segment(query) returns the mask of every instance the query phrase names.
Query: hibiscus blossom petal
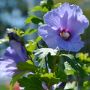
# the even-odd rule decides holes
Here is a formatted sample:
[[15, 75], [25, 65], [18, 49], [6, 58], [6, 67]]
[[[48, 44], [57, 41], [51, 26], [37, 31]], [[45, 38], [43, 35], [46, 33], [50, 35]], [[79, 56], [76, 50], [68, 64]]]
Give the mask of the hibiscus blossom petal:
[[17, 69], [16, 67], [16, 63], [11, 59], [0, 59], [0, 71], [2, 74], [3, 75], [5, 76], [3, 77], [7, 77], [11, 78]]
[[59, 7], [56, 9], [56, 13], [61, 17], [67, 12], [68, 14], [68, 18], [70, 18], [73, 14], [77, 13], [78, 14], [83, 14], [83, 13], [80, 7], [76, 5], [72, 4], [71, 6], [69, 3], [65, 3], [63, 4]]
[[56, 27], [58, 29], [60, 25], [60, 19], [59, 15], [55, 12], [55, 9], [53, 10], [48, 13], [44, 15], [44, 19], [45, 23], [53, 27]]
[[84, 16], [82, 11], [79, 6], [71, 4], [73, 5], [70, 5], [69, 3], [65, 3], [63, 4], [59, 7], [55, 9], [52, 10], [46, 14], [45, 13], [44, 20], [45, 21], [47, 25], [40, 26], [38, 30], [39, 30], [39, 35], [42, 36], [43, 40], [45, 41], [48, 46], [48, 47], [53, 48], [57, 48], [57, 47], [61, 50], [72, 51], [76, 52], [80, 50], [84, 45], [85, 44], [81, 41], [80, 37], [80, 33], [81, 35], [87, 27], [88, 27], [89, 23], [88, 19]]
[[8, 60], [8, 58], [13, 60], [17, 63], [21, 61], [21, 59], [15, 51], [15, 50], [10, 47], [8, 47], [5, 52], [4, 54], [4, 58], [7, 58]]
[[59, 48], [67, 51], [71, 51], [78, 52], [84, 45], [84, 43], [80, 40], [80, 36], [75, 36], [71, 39], [72, 40], [66, 41], [61, 38], [59, 38], [59, 45], [58, 43]]
[[16, 33], [12, 32], [11, 32], [9, 33], [8, 34], [10, 40], [9, 41], [10, 46], [6, 49], [6, 50], [4, 54], [5, 59], [6, 58], [13, 59], [16, 63], [21, 62], [23, 62], [29, 59], [28, 58], [27, 52], [20, 38]]
[[82, 34], [87, 27], [88, 27], [89, 23], [89, 22], [85, 16], [83, 15], [78, 15], [80, 16], [74, 15], [73, 14], [71, 18], [69, 18], [67, 27], [70, 31], [71, 30], [72, 33], [77, 34]]
[[42, 25], [44, 26], [40, 26], [38, 29], [38, 31], [39, 35], [43, 37], [43, 39], [49, 47], [56, 48], [58, 46], [58, 42], [57, 38], [59, 38], [57, 35], [57, 34], [56, 30], [55, 30], [49, 26], [47, 25]]

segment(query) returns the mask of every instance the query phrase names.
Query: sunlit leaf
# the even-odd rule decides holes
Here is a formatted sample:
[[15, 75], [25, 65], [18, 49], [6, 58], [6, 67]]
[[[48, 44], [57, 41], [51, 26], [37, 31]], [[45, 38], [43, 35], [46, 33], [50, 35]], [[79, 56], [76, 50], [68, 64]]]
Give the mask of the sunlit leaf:
[[60, 6], [61, 4], [62, 3], [58, 3], [54, 5], [54, 8], [56, 8]]
[[10, 84], [10, 90], [13, 90], [13, 87], [16, 82], [27, 73], [27, 71], [23, 71], [13, 76], [11, 81]]
[[27, 24], [34, 23], [35, 24], [39, 24], [40, 22], [43, 23], [43, 20], [35, 16], [31, 16], [27, 18], [25, 22]]
[[39, 36], [35, 39], [36, 44], [37, 43], [43, 39], [41, 38], [43, 37]]
[[68, 62], [65, 62], [64, 65], [65, 66], [65, 70], [64, 70], [67, 75], [73, 75], [75, 71]]
[[80, 74], [81, 77], [85, 77], [87, 75], [82, 67], [82, 66], [76, 59], [72, 54], [61, 54], [61, 55], [63, 58], [63, 60], [68, 62], [75, 71], [76, 69], [76, 72]]
[[76, 82], [75, 81], [71, 83], [71, 82], [66, 83], [66, 85], [64, 89], [67, 90], [77, 90], [75, 89], [76, 87]]
[[15, 33], [19, 36], [21, 36], [19, 37], [23, 36], [24, 33], [25, 32], [20, 29], [15, 29]]
[[57, 54], [58, 50], [49, 48], [43, 48], [35, 50], [35, 55], [39, 55], [39, 58], [45, 58], [49, 53], [53, 56]]
[[38, 31], [35, 29], [27, 29], [24, 33], [24, 35], [30, 35]]
[[42, 40], [42, 38], [38, 36], [35, 40], [27, 42], [29, 43], [27, 44], [26, 45], [27, 51], [32, 52], [37, 48], [37, 44], [40, 43], [38, 42]]
[[49, 86], [54, 85], [54, 84], [59, 82], [60, 81], [58, 77], [57, 79], [53, 73], [46, 73], [41, 75], [41, 80], [47, 83]]
[[32, 10], [32, 12], [40, 11], [43, 12], [47, 12], [49, 10], [45, 7], [39, 6], [35, 6]]
[[38, 68], [34, 65], [30, 63], [24, 62], [19, 62], [21, 63], [17, 64], [17, 66], [20, 71], [24, 71], [35, 72], [37, 69]]
[[87, 81], [87, 80], [83, 82], [83, 90], [89, 90], [90, 88], [90, 81]]
[[89, 66], [85, 64], [83, 67], [84, 70], [89, 74], [90, 74], [90, 63]]
[[37, 45], [37, 43], [33, 41], [28, 41], [30, 42], [26, 45], [27, 51], [32, 52], [36, 49]]
[[85, 53], [78, 53], [77, 55], [76, 53], [76, 58], [79, 58], [80, 61], [85, 62], [90, 62], [90, 58], [88, 53], [83, 54]]

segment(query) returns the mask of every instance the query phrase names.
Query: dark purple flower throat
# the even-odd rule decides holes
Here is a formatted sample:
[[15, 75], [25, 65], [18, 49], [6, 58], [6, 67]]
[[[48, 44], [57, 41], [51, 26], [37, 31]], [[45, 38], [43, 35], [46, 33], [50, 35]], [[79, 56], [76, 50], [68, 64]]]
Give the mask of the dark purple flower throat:
[[66, 29], [60, 30], [59, 28], [59, 34], [61, 38], [67, 41], [68, 39], [69, 41], [71, 37], [71, 33]]

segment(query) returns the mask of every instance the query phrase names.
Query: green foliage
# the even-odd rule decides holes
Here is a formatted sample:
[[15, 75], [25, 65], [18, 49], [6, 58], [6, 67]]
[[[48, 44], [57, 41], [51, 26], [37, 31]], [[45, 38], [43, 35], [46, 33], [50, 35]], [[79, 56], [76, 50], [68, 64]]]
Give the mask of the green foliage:
[[52, 9], [54, 4], [53, 1], [54, 0], [47, 0], [47, 6], [50, 11]]
[[13, 90], [13, 87], [16, 82], [28, 72], [24, 71], [26, 72], [23, 71], [21, 72], [17, 72], [19, 73], [13, 76], [11, 81], [10, 84], [10, 90]]
[[37, 43], [38, 45], [39, 41], [41, 41], [42, 38], [40, 36], [38, 37], [33, 41], [29, 41], [27, 45], [26, 44], [27, 51], [32, 52], [37, 48]]
[[40, 60], [41, 59], [46, 57], [49, 53], [53, 56], [57, 54], [57, 50], [56, 50], [49, 48], [43, 48], [35, 50], [35, 55], [39, 55]]
[[30, 35], [36, 33], [38, 31], [35, 29], [29, 29], [31, 28], [27, 29], [24, 33], [23, 36], [26, 35]]
[[63, 69], [59, 66], [56, 70], [55, 73], [57, 78], [59, 78], [61, 82], [66, 81], [67, 77]]
[[76, 73], [79, 74], [80, 74], [81, 77], [85, 77], [86, 75], [86, 74], [83, 68], [82, 69], [82, 64], [78, 62], [74, 56], [70, 54], [62, 54], [60, 55], [64, 57], [63, 60], [67, 61], [71, 66], [75, 71], [76, 69]]
[[64, 70], [67, 76], [68, 75], [74, 75], [75, 71], [68, 62], [66, 62], [64, 63], [65, 69], [66, 70]]
[[31, 16], [27, 18], [25, 22], [27, 24], [33, 23], [36, 24], [43, 23], [43, 20], [35, 16]]
[[67, 82], [65, 88], [63, 89], [68, 90], [77, 90], [76, 83], [75, 81], [71, 82]]
[[19, 62], [21, 63], [17, 64], [17, 66], [20, 71], [24, 71], [35, 72], [37, 69], [37, 67], [33, 66], [35, 65], [27, 62], [22, 63], [24, 62]]
[[53, 73], [46, 73], [41, 75], [41, 80], [45, 82], [48, 86], [51, 86], [59, 82], [60, 81], [58, 77], [57, 79]]
[[85, 53], [79, 53], [75, 56], [80, 59], [81, 62], [90, 62], [90, 58], [88, 53], [83, 54]]
[[19, 80], [18, 80], [20, 84], [20, 86], [24, 87], [24, 90], [43, 90], [41, 80], [37, 77], [39, 76], [33, 75], [29, 75], [29, 77], [24, 77]]
[[54, 8], [56, 8], [60, 6], [61, 4], [62, 3], [58, 3], [54, 5]]
[[[39, 66], [41, 67], [45, 67], [46, 66], [45, 62], [47, 62], [46, 58], [48, 55], [49, 53], [51, 56], [55, 56], [57, 54], [57, 50], [56, 50], [49, 48], [43, 48], [35, 50], [35, 55], [37, 56], [38, 54], [38, 57], [40, 60]], [[50, 60], [52, 59], [48, 60], [49, 63]], [[49, 65], [50, 67], [50, 64]]]
[[90, 81], [85, 81], [83, 84], [83, 90], [89, 90], [90, 88]]
[[[90, 86], [90, 82], [87, 80], [90, 75], [90, 58], [89, 54], [77, 53], [76, 55], [74, 54], [67, 54], [63, 52], [56, 49], [48, 48], [44, 47], [41, 42], [42, 42], [42, 38], [39, 36], [35, 39], [31, 40], [24, 43], [27, 51], [28, 56], [32, 57], [31, 58], [31, 60], [27, 60], [26, 62], [21, 62], [16, 65], [17, 67], [17, 72], [13, 77], [11, 81], [11, 85], [10, 90], [12, 90], [13, 86], [17, 81], [19, 82], [21, 87], [24, 87], [24, 90], [44, 90], [43, 86], [43, 82], [45, 83], [48, 89], [49, 90], [51, 90], [52, 85], [56, 85], [61, 82], [61, 83], [64, 82], [66, 83], [65, 88], [63, 85], [61, 88], [57, 87], [55, 88], [58, 88], [54, 90], [78, 90], [79, 87], [81, 90], [89, 90]], [[43, 13], [43, 15], [47, 12], [51, 10], [53, 8], [55, 8], [61, 5], [61, 3], [59, 3], [55, 5], [54, 4], [52, 0], [43, 0], [40, 2], [40, 6], [35, 6], [32, 10], [32, 12], [38, 12], [38, 11]], [[34, 29], [29, 28], [31, 29], [27, 29], [24, 31], [20, 29], [13, 29], [21, 38], [21, 39], [25, 36], [29, 35], [33, 35], [38, 32], [36, 28]], [[36, 16], [31, 16], [27, 18], [25, 23], [28, 24], [37, 24], [44, 23], [42, 18], [40, 18]], [[0, 40], [0, 44], [1, 44], [8, 41], [8, 39], [6, 38]], [[82, 87], [83, 89], [81, 89]]]
[[48, 12], [48, 9], [45, 7], [39, 6], [35, 6], [32, 10], [32, 12], [36, 12], [40, 11], [44, 13]]

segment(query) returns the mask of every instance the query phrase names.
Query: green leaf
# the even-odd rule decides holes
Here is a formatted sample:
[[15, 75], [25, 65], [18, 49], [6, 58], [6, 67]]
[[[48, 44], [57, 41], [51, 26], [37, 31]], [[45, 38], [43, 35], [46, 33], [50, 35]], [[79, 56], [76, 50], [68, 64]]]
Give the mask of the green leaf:
[[83, 84], [83, 90], [89, 90], [90, 88], [90, 81], [84, 81]]
[[62, 57], [64, 61], [66, 61], [70, 64], [73, 69], [74, 67], [74, 71], [75, 69], [77, 73], [80, 74], [81, 77], [85, 77], [87, 75], [82, 67], [82, 66], [78, 61], [77, 59], [76, 61], [76, 59], [73, 55], [69, 54], [61, 54], [61, 58]]
[[16, 82], [22, 77], [24, 76], [22, 75], [24, 75], [28, 72], [24, 71], [26, 72], [21, 72], [17, 74], [15, 74], [12, 78], [11, 82], [10, 83], [10, 90], [13, 90], [13, 87]]
[[16, 29], [14, 30], [17, 35], [21, 37], [22, 36], [24, 35], [24, 31], [23, 31], [20, 29]]
[[59, 68], [58, 66], [55, 72], [56, 77], [60, 79], [60, 81], [64, 82], [65, 80], [66, 82], [67, 77], [63, 69], [59, 66]]
[[75, 57], [71, 54], [61, 54], [60, 56], [68, 57], [69, 59], [73, 60], [74, 58]]
[[38, 12], [36, 11], [46, 12], [44, 13], [48, 12], [48, 9], [45, 7], [39, 6], [35, 6], [32, 10], [32, 12]]
[[27, 18], [25, 22], [27, 24], [33, 23], [36, 24], [43, 23], [43, 20], [35, 16], [31, 16]]
[[39, 36], [33, 41], [29, 41], [28, 45], [27, 43], [26, 46], [28, 52], [33, 52], [37, 47], [37, 45], [39, 42], [40, 41], [43, 39]]
[[90, 74], [90, 63], [89, 66], [85, 64], [83, 67], [83, 68], [86, 72]]
[[53, 0], [47, 0], [47, 5], [49, 10], [51, 10], [54, 4]]
[[41, 75], [41, 80], [45, 82], [47, 82], [45, 83], [49, 85], [47, 86], [51, 86], [59, 82], [59, 79], [55, 77], [56, 76], [52, 73], [46, 73]]
[[49, 48], [43, 48], [35, 50], [35, 55], [40, 55], [38, 57], [41, 59], [46, 57], [49, 53], [53, 56], [55, 56], [56, 55], [58, 50]]
[[37, 43], [33, 41], [29, 41], [29, 42], [26, 46], [28, 52], [33, 52], [37, 47]]
[[34, 6], [36, 7], [32, 8], [32, 12], [41, 11], [42, 11], [42, 7], [40, 6]]
[[35, 29], [27, 29], [24, 33], [24, 35], [29, 35], [37, 32], [37, 30]]
[[77, 55], [76, 53], [76, 58], [80, 58], [78, 59], [82, 62], [90, 62], [90, 58], [88, 53], [83, 54], [85, 53], [78, 53]]
[[76, 88], [76, 82], [74, 80], [71, 84], [71, 82], [66, 83], [66, 85], [64, 89], [67, 90], [78, 90], [74, 88]]
[[41, 38], [43, 37], [39, 36], [35, 39], [36, 44], [37, 43], [43, 39]]
[[17, 64], [18, 69], [22, 71], [24, 71], [35, 72], [37, 69], [38, 68], [34, 65], [30, 63], [26, 62], [21, 62]]
[[56, 8], [62, 5], [60, 4], [62, 3], [58, 3], [54, 5], [54, 8]]
[[45, 68], [46, 67], [45, 64], [46, 66], [45, 62], [46, 64], [45, 59], [44, 57], [40, 62], [39, 65], [40, 68]]
[[53, 73], [55, 71], [56, 67], [59, 62], [59, 58], [61, 58], [57, 55], [53, 56], [50, 55], [50, 52], [47, 57], [48, 59], [48, 65], [49, 67], [52, 71]]
[[25, 61], [29, 64], [33, 65], [34, 63], [30, 60]]
[[24, 77], [19, 80], [18, 80], [20, 84], [20, 86], [24, 87], [24, 90], [43, 90], [42, 85], [42, 83], [39, 77], [40, 76], [34, 75], [30, 75], [27, 77], [28, 78]]
[[65, 69], [66, 70], [64, 70], [67, 75], [74, 75], [75, 71], [68, 62], [66, 62], [64, 63]]

